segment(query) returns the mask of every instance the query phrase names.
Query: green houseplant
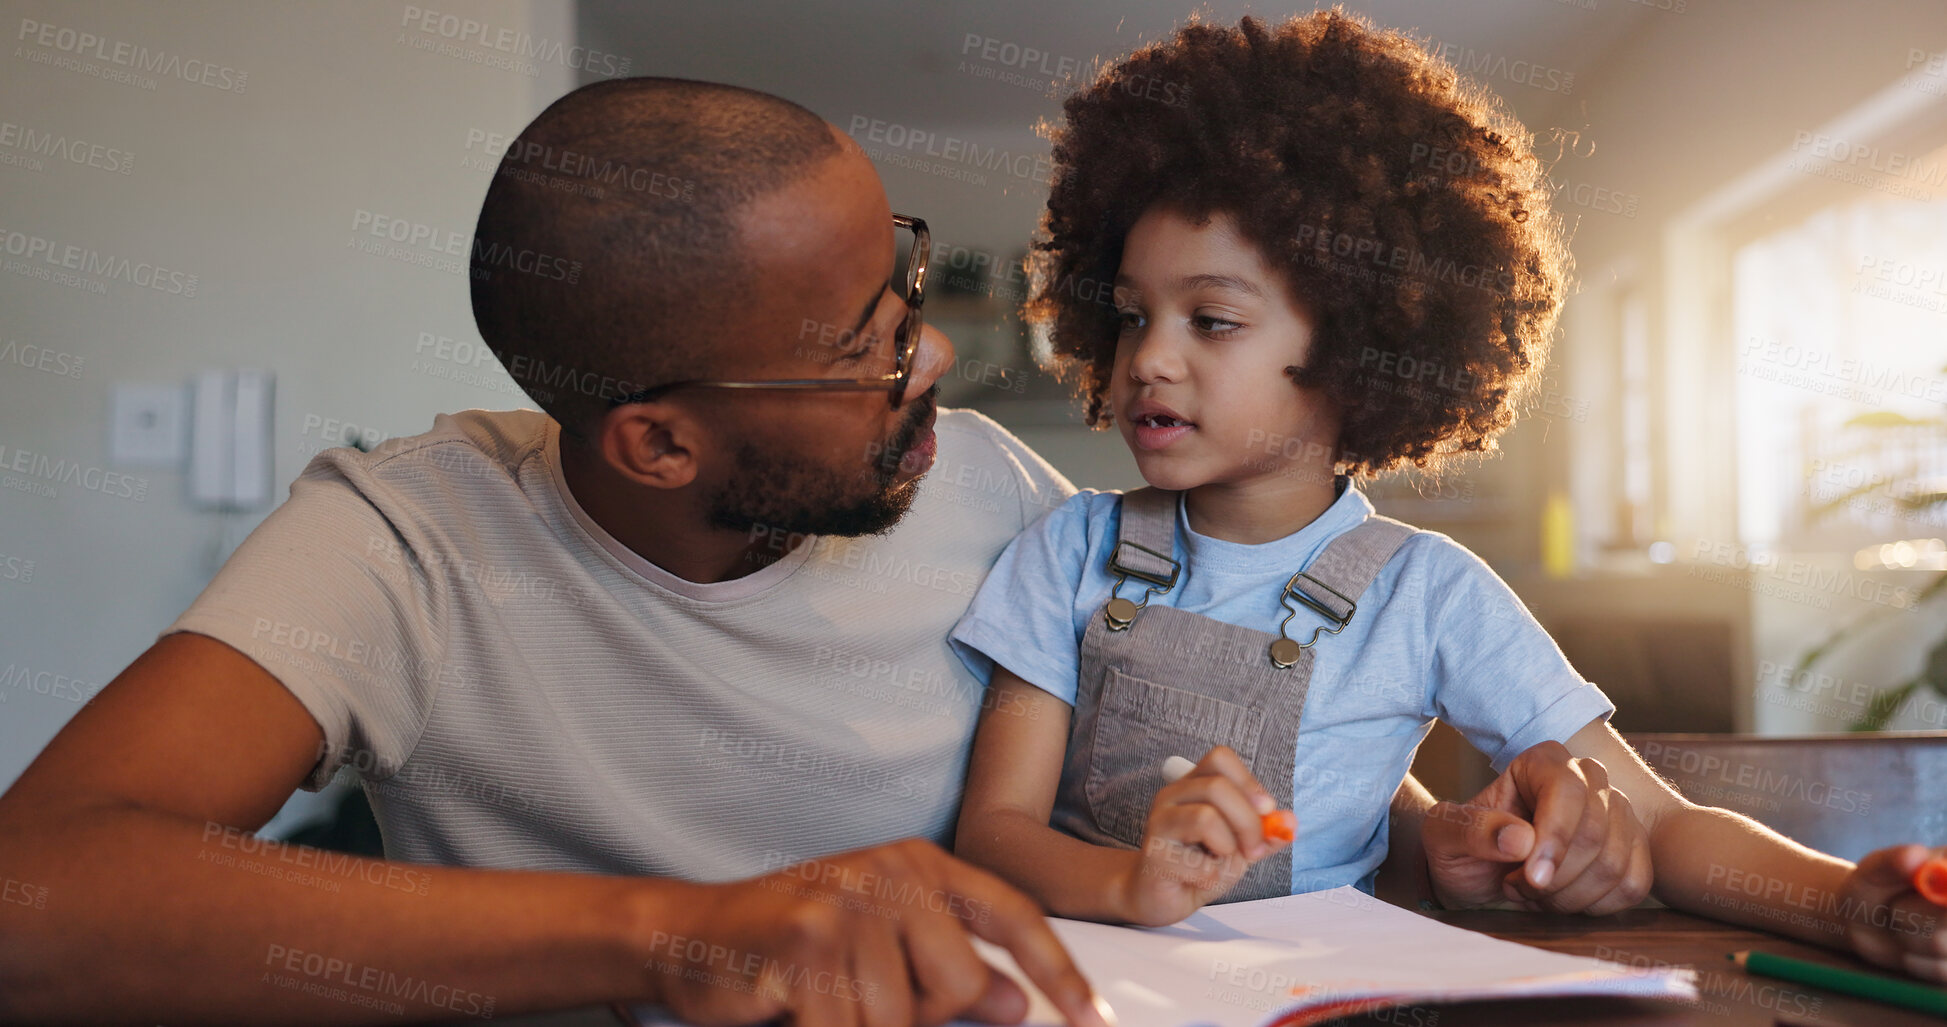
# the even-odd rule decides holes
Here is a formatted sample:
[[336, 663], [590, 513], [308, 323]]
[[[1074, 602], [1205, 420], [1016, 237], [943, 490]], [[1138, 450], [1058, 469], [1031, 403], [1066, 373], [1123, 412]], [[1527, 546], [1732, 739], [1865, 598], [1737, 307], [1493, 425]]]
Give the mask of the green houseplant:
[[[1870, 480], [1808, 509], [1808, 519], [1815, 521], [1831, 517], [1859, 499], [1871, 499], [1896, 506], [1909, 516], [1947, 507], [1947, 481], [1923, 478], [1917, 459], [1901, 472], [1872, 476]], [[1863, 713], [1848, 727], [1853, 731], [1881, 731], [1907, 702], [1923, 687], [1947, 698], [1947, 630], [1931, 644], [1919, 671], [1904, 681], [1873, 696]], [[1801, 657], [1790, 680], [1798, 680], [1814, 666], [1860, 636], [1896, 610], [1882, 608], [1868, 612], [1839, 627]], [[1922, 428], [1947, 429], [1947, 417], [1917, 419], [1892, 411], [1874, 411], [1850, 419], [1845, 425], [1871, 431]], [[1947, 571], [1940, 571], [1921, 587], [1908, 609], [1928, 608], [1947, 588]]]

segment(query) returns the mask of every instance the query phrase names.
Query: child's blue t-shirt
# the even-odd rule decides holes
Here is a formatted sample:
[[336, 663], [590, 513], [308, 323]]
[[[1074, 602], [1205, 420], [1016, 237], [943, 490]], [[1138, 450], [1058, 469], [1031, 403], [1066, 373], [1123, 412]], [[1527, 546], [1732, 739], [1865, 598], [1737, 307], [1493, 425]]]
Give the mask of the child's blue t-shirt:
[[[1399, 549], [1360, 598], [1354, 619], [1340, 634], [1320, 636], [1295, 751], [1293, 794], [1299, 828], [1293, 850], [1292, 893], [1352, 885], [1368, 891], [1386, 851], [1389, 805], [1434, 717], [1457, 728], [1501, 770], [1518, 754], [1546, 740], [1562, 741], [1615, 708], [1598, 687], [1580, 677], [1514, 593], [1478, 557], [1443, 534], [1421, 531]], [[985, 682], [996, 663], [1072, 706], [1076, 697], [1081, 641], [1091, 618], [1099, 616], [1114, 583], [1106, 564], [1118, 536], [1120, 494], [1083, 489], [1010, 542], [949, 638], [957, 654]], [[1177, 587], [1148, 601], [1273, 633], [1287, 611], [1279, 601], [1291, 574], [1309, 566], [1329, 541], [1370, 517], [1374, 508], [1358, 489], [1349, 485], [1322, 515], [1293, 535], [1259, 546], [1228, 542], [1193, 532], [1179, 500], [1175, 533], [1176, 557], [1184, 567]], [[1324, 620], [1302, 610], [1288, 629], [1301, 642]], [[1132, 599], [1143, 591], [1133, 580], [1123, 591]]]

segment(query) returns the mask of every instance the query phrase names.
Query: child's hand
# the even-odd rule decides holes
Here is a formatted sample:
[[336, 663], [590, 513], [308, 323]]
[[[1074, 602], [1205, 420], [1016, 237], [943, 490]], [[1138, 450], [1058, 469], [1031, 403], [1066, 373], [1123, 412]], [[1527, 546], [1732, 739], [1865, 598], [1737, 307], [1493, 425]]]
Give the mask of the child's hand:
[[1132, 923], [1155, 926], [1174, 923], [1230, 889], [1251, 865], [1289, 843], [1265, 838], [1262, 815], [1276, 809], [1276, 802], [1230, 747], [1212, 748], [1188, 775], [1160, 789], [1151, 807], [1139, 863], [1121, 888], [1124, 919]]
[[1847, 935], [1853, 949], [1868, 962], [1926, 980], [1947, 982], [1947, 932], [1939, 929], [1947, 908], [1928, 901], [1913, 889], [1913, 875], [1930, 856], [1947, 855], [1947, 849], [1928, 850], [1920, 845], [1903, 845], [1878, 850], [1867, 855], [1844, 880], [1842, 908], [1853, 912]]

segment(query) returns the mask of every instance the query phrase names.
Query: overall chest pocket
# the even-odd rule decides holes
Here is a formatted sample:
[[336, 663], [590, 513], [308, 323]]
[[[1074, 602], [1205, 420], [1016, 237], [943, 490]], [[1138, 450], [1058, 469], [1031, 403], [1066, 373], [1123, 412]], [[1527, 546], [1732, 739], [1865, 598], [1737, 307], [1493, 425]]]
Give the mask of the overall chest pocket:
[[1215, 745], [1231, 746], [1247, 764], [1255, 766], [1265, 718], [1264, 711], [1198, 692], [1154, 683], [1109, 666], [1106, 670], [1090, 738], [1090, 758], [1083, 788], [1095, 821], [1105, 831], [1133, 847], [1140, 844], [1153, 796], [1162, 786], [1161, 763], [1173, 755], [1196, 761]]

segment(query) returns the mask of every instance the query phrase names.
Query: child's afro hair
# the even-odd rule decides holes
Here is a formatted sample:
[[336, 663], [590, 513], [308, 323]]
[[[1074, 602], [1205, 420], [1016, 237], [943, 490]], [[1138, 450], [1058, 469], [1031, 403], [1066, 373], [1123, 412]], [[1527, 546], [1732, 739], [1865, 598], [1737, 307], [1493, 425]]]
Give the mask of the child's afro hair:
[[1273, 266], [1286, 269], [1295, 302], [1314, 317], [1314, 350], [1305, 367], [1287, 369], [1296, 384], [1320, 390], [1345, 412], [1336, 460], [1349, 473], [1371, 474], [1409, 464], [1427, 469], [1448, 455], [1490, 450], [1543, 362], [1567, 286], [1569, 264], [1560, 218], [1549, 209], [1549, 182], [1528, 133], [1490, 93], [1462, 82], [1454, 68], [1414, 40], [1335, 9], [1292, 18], [1273, 29], [1248, 16], [1235, 29], [1192, 23], [1111, 66], [1064, 104], [1065, 122], [1053, 130], [1055, 179], [1030, 259], [1033, 288], [1023, 312], [1086, 401], [1088, 424], [1110, 425], [1107, 392], [1119, 329], [1112, 284], [1128, 229], [1147, 208], [1160, 203], [1194, 218], [1227, 213]]

